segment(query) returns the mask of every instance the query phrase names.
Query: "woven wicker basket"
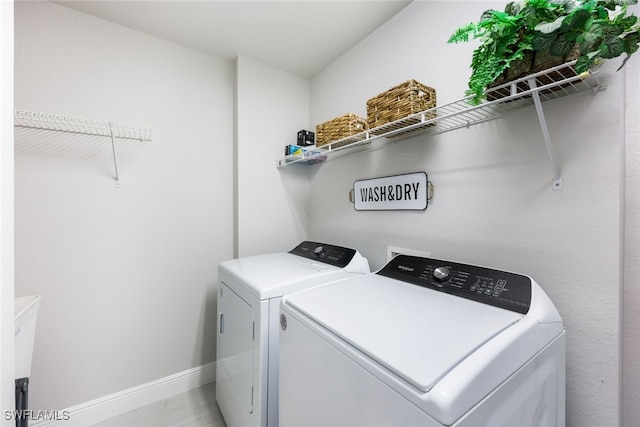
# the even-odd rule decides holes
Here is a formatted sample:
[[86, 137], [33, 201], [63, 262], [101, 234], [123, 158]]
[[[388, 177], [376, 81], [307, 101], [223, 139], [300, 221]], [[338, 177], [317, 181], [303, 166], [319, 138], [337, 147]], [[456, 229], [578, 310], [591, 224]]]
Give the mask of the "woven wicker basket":
[[[352, 113], [349, 113], [344, 115], [323, 123], [316, 126], [316, 147], [320, 147], [330, 143], [367, 130], [367, 123], [365, 119]], [[336, 144], [333, 148], [337, 147], [345, 144]]]
[[[420, 112], [434, 108], [436, 105], [436, 90], [415, 80], [408, 80], [372, 98], [367, 101], [367, 121], [370, 129], [383, 125]], [[426, 118], [429, 119], [435, 117], [435, 112], [428, 114]]]

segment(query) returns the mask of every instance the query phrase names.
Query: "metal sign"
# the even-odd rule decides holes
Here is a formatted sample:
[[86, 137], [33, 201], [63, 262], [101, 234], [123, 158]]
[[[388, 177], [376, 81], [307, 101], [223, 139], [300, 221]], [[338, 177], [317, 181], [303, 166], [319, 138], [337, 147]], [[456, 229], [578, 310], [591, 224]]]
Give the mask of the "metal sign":
[[381, 210], [426, 210], [428, 202], [428, 178], [425, 172], [412, 173], [378, 178], [355, 181], [351, 196], [353, 202], [356, 210], [368, 211]]

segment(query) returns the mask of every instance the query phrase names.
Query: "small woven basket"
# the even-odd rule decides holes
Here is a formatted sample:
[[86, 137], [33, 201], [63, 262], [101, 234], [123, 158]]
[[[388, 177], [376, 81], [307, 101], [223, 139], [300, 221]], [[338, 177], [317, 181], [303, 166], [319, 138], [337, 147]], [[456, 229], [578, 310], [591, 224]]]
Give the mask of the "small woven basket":
[[[352, 113], [349, 113], [342, 116], [340, 116], [316, 126], [316, 147], [319, 147], [330, 144], [330, 143], [367, 130], [367, 123], [365, 119]], [[338, 147], [345, 144], [336, 144], [334, 148]]]
[[[367, 101], [367, 122], [370, 129], [383, 125], [420, 112], [434, 108], [436, 105], [436, 90], [412, 79], [393, 87], [386, 91]], [[426, 114], [426, 120], [435, 117], [435, 112]]]

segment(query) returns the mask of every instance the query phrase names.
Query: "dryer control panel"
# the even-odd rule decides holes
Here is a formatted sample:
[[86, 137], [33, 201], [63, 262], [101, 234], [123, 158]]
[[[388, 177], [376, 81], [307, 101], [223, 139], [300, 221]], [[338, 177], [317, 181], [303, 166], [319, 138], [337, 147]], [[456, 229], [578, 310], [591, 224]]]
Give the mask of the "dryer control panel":
[[482, 267], [435, 259], [400, 255], [394, 258], [384, 267], [377, 274], [424, 287], [448, 293], [457, 296], [524, 314], [528, 312], [531, 303], [532, 283], [529, 277], [513, 273]]
[[345, 267], [351, 262], [357, 251], [353, 249], [322, 243], [309, 241], [304, 241], [288, 253], [328, 264], [341, 268]]

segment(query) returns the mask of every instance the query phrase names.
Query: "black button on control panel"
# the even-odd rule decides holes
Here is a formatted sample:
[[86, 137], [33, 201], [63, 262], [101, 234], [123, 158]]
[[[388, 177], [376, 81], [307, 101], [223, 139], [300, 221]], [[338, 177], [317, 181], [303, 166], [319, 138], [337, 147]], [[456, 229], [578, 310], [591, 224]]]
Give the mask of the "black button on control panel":
[[461, 297], [524, 314], [528, 312], [531, 302], [531, 279], [526, 276], [488, 268], [434, 259], [401, 255], [394, 258], [382, 269], [377, 274]]
[[318, 261], [341, 268], [346, 267], [351, 261], [355, 255], [356, 250], [348, 248], [310, 241], [304, 241], [295, 248], [288, 252], [289, 253], [306, 258]]

